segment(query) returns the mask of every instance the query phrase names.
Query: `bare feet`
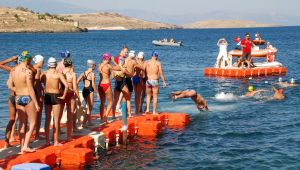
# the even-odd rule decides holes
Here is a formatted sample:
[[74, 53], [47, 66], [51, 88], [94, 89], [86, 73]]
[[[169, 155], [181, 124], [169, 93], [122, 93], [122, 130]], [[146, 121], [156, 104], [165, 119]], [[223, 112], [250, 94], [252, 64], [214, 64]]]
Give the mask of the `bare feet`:
[[36, 150], [34, 149], [28, 148], [24, 148], [21, 150], [21, 154], [25, 153], [29, 153], [36, 152]]
[[8, 148], [14, 146], [6, 142], [4, 146], [4, 148]]
[[63, 144], [62, 144], [58, 142], [56, 144], [55, 142], [53, 146], [63, 146]]

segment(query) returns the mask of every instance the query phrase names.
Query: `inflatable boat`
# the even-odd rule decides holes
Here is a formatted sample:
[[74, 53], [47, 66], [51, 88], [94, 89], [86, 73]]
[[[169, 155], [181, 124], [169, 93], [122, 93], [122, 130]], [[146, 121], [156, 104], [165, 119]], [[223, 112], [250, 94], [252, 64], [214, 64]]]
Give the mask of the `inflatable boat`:
[[153, 44], [157, 46], [182, 46], [183, 45], [181, 41], [177, 42], [164, 42], [160, 40], [153, 40], [152, 43]]
[[[267, 55], [271, 53], [272, 54], [276, 53], [277, 51], [277, 49], [275, 48], [271, 48], [273, 49], [266, 49], [252, 50], [251, 52], [251, 56], [254, 57], [267, 57]], [[242, 50], [235, 50], [237, 49], [229, 51], [229, 53], [228, 54], [233, 56], [234, 57], [238, 57], [242, 56]]]

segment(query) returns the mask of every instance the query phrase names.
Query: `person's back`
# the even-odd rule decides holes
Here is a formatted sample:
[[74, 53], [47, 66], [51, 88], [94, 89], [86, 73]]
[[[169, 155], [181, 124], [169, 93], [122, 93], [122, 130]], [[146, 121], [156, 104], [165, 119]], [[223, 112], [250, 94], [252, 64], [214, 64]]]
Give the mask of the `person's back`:
[[99, 64], [99, 70], [101, 83], [110, 83], [111, 67], [111, 65], [109, 64], [108, 64], [103, 63]]
[[158, 61], [156, 60], [152, 60], [152, 59], [146, 62], [145, 63], [145, 69], [148, 81], [149, 80], [158, 80], [159, 78], [159, 65], [160, 65], [162, 64]]
[[44, 74], [45, 76], [45, 92], [48, 93], [60, 93], [59, 87], [60, 81], [60, 75], [61, 77], [62, 73], [60, 73], [54, 69], [49, 69], [47, 72], [46, 70]]
[[[32, 81], [32, 71], [28, 68], [25, 66], [21, 65], [17, 65], [11, 72], [12, 76], [12, 80], [16, 88], [16, 95], [28, 95], [29, 93], [27, 83], [30, 83], [26, 81], [28, 75], [29, 76], [30, 76]], [[26, 76], [23, 75], [25, 74]]]

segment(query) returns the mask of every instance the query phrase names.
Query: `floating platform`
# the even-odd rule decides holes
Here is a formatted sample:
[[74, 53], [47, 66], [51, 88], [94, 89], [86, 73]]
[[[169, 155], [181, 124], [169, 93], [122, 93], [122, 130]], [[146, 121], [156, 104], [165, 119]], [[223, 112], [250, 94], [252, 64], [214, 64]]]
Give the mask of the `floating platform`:
[[[129, 138], [136, 136], [155, 138], [156, 137], [163, 134], [166, 127], [172, 128], [173, 127], [184, 127], [190, 122], [190, 118], [188, 114], [184, 113], [175, 113], [163, 112], [156, 115], [149, 114], [139, 115], [131, 118], [127, 118], [127, 130], [123, 130], [122, 125], [122, 120], [113, 121], [106, 124], [100, 124], [99, 114], [93, 116], [92, 119], [94, 126], [84, 129], [80, 129], [76, 136], [73, 136], [74, 140], [70, 141], [61, 141], [64, 146], [44, 146], [45, 140], [34, 140], [34, 135], [32, 137], [30, 145], [39, 149], [35, 152], [31, 153], [17, 154], [20, 150], [20, 146], [15, 144], [13, 147], [7, 148], [3, 148], [3, 140], [0, 141], [0, 169], [12, 169], [15, 165], [19, 165], [25, 163], [35, 163], [46, 164], [53, 169], [57, 168], [68, 169], [81, 169], [88, 165], [92, 165], [95, 159], [95, 153], [99, 147], [106, 149], [111, 146], [118, 145], [123, 143], [123, 135], [125, 135]], [[61, 135], [61, 139], [65, 139], [65, 135]]]
[[285, 75], [287, 71], [288, 70], [284, 67], [278, 67], [268, 68], [256, 67], [254, 68], [247, 68], [243, 69], [239, 68], [205, 68], [204, 71], [204, 75], [206, 76], [210, 76], [229, 77], [241, 78], [244, 77], [257, 77], [264, 76], [281, 75]]

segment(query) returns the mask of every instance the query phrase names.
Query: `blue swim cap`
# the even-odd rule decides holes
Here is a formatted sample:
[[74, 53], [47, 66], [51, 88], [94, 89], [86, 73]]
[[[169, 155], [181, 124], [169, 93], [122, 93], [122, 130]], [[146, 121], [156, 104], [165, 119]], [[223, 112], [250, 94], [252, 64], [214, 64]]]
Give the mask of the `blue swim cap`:
[[60, 56], [63, 58], [71, 57], [70, 56], [70, 52], [67, 50], [60, 52]]
[[153, 57], [158, 57], [158, 52], [157, 51], [153, 51], [152, 53], [152, 57], [155, 56]]

